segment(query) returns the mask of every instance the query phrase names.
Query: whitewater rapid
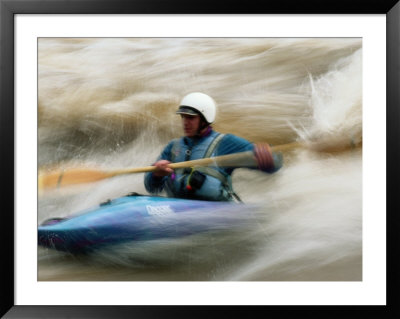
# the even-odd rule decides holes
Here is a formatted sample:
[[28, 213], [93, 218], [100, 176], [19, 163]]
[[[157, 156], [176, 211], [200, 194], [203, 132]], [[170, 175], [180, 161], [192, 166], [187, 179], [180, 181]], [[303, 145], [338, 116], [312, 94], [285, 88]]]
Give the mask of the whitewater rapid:
[[[52, 167], [81, 164], [111, 168], [146, 166], [152, 164], [168, 140], [181, 136], [180, 120], [174, 113], [181, 98], [189, 92], [200, 91], [211, 95], [219, 105], [214, 129], [223, 133], [233, 133], [254, 142], [267, 142], [276, 145], [302, 140], [309, 146], [284, 153], [284, 166], [278, 173], [271, 175], [248, 169], [237, 169], [233, 176], [234, 188], [251, 211], [242, 210], [236, 214], [252, 214], [257, 217], [241, 231], [197, 235], [187, 238], [140, 243], [129, 243], [100, 251], [90, 256], [79, 257], [38, 247], [38, 279], [48, 281], [120, 280], [124, 281], [179, 280], [237, 281], [362, 281], [362, 126], [362, 40], [356, 38], [117, 38], [40, 38], [38, 44], [38, 165], [40, 170]], [[142, 173], [110, 179], [90, 185], [54, 191], [38, 197], [38, 224], [50, 217], [65, 217], [109, 199], [125, 195], [130, 192], [145, 193]], [[325, 152], [321, 149], [338, 148], [338, 152]]]

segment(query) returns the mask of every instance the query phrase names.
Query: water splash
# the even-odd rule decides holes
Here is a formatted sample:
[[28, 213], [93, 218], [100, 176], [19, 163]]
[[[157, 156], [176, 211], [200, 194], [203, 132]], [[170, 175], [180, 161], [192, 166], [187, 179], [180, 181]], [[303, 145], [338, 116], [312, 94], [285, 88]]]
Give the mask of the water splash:
[[[181, 135], [180, 121], [174, 112], [182, 96], [191, 91], [202, 91], [212, 96], [218, 102], [218, 113], [214, 128], [223, 133], [233, 133], [255, 142], [266, 141], [276, 145], [301, 139], [317, 146], [358, 143], [362, 135], [362, 39], [309, 39], [305, 38], [289, 39], [184, 38], [74, 39], [40, 38], [39, 43], [39, 116], [38, 149], [39, 166], [60, 166], [73, 162], [101, 164], [104, 168], [147, 166], [153, 162], [167, 141]], [[362, 210], [361, 206], [362, 154], [360, 149], [337, 153], [321, 153], [305, 148], [285, 154], [285, 165], [277, 174], [269, 175], [253, 170], [239, 169], [233, 174], [234, 187], [245, 202], [259, 205], [258, 222], [249, 224], [251, 230], [216, 233], [191, 237], [186, 239], [127, 245], [111, 250], [105, 250], [85, 259], [39, 249], [39, 280], [362, 280]], [[111, 198], [122, 196], [132, 191], [145, 193], [142, 174], [136, 174], [111, 179], [74, 190], [60, 190], [39, 199], [39, 220], [70, 215]]]

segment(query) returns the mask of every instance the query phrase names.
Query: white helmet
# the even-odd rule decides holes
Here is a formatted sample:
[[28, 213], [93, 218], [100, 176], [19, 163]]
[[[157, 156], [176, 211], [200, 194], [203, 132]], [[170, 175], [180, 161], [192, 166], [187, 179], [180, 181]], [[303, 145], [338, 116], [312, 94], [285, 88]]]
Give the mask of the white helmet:
[[179, 114], [198, 115], [202, 115], [207, 122], [209, 124], [213, 123], [215, 119], [216, 115], [216, 104], [214, 100], [209, 96], [203, 93], [195, 92], [196, 93], [191, 93], [187, 95], [181, 100], [179, 110], [175, 113]]

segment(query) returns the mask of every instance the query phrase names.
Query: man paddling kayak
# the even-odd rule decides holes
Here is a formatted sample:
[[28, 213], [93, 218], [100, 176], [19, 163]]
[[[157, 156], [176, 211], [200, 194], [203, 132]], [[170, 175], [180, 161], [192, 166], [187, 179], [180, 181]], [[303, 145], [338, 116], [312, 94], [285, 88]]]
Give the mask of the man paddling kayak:
[[268, 143], [254, 144], [240, 137], [230, 134], [222, 134], [214, 131], [211, 125], [214, 121], [216, 116], [216, 103], [211, 97], [203, 93], [195, 92], [187, 95], [183, 98], [176, 113], [181, 115], [184, 136], [169, 142], [153, 165], [156, 166], [156, 171], [145, 173], [144, 182], [146, 190], [151, 193], [159, 193], [164, 189], [169, 197], [222, 201], [229, 201], [238, 196], [233, 191], [231, 179], [232, 172], [237, 167], [208, 167], [184, 168], [174, 170], [167, 165], [173, 163], [210, 157], [249, 151], [253, 151], [259, 170], [269, 173], [274, 173], [282, 167], [282, 154], [273, 152]]

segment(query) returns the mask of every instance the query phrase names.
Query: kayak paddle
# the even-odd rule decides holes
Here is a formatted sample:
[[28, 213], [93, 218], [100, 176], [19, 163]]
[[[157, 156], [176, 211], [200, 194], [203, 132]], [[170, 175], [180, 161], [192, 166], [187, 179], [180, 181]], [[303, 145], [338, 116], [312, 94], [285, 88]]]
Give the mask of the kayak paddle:
[[[111, 170], [106, 170], [87, 168], [73, 168], [62, 170], [53, 171], [48, 173], [40, 173], [38, 179], [39, 190], [47, 189], [76, 184], [89, 183], [120, 175], [138, 173], [151, 172], [155, 170], [156, 166], [146, 166], [144, 167], [130, 168]], [[226, 155], [181, 162], [169, 164], [169, 167], [174, 169], [201, 166], [248, 167], [253, 167], [257, 166], [252, 150], [246, 152], [237, 153]], [[290, 150], [298, 147], [305, 146], [302, 142], [294, 142], [292, 143], [284, 144], [270, 147], [276, 152]]]

